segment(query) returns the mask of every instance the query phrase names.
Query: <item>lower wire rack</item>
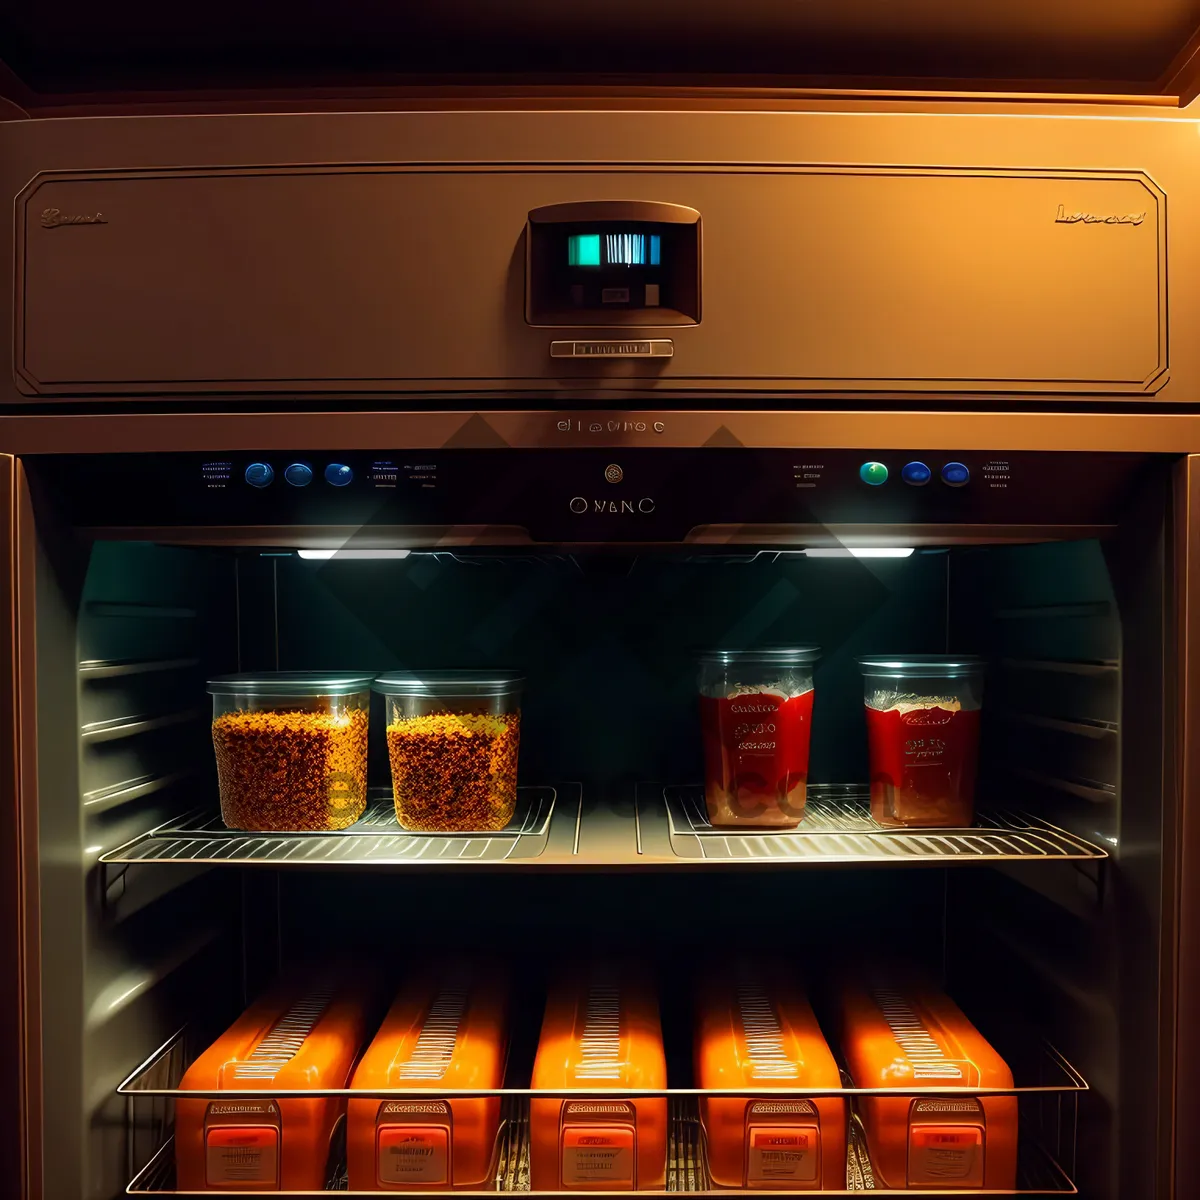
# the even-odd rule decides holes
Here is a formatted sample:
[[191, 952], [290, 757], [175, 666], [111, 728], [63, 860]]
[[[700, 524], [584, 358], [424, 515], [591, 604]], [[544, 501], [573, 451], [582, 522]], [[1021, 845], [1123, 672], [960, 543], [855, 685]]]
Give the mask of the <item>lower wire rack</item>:
[[[1049, 1153], [1027, 1136], [1020, 1143], [1017, 1186], [1014, 1192], [987, 1191], [980, 1189], [894, 1190], [883, 1187], [872, 1166], [862, 1126], [856, 1118], [850, 1121], [845, 1189], [823, 1191], [823, 1195], [855, 1195], [868, 1191], [880, 1196], [943, 1197], [950, 1195], [1055, 1196], [1079, 1194], [1068, 1175]], [[671, 1097], [666, 1191], [641, 1193], [649, 1195], [684, 1193], [727, 1196], [744, 1189], [714, 1188], [707, 1168], [703, 1135], [695, 1097]], [[456, 1194], [473, 1196], [530, 1191], [528, 1106], [523, 1098], [508, 1097], [505, 1103], [489, 1189], [474, 1191], [453, 1189]], [[180, 1192], [175, 1188], [174, 1139], [168, 1139], [129, 1184], [127, 1194], [137, 1196], [173, 1195], [212, 1196], [213, 1192]], [[335, 1152], [324, 1191], [274, 1194], [318, 1196], [331, 1194], [378, 1196], [378, 1191], [349, 1191], [344, 1155]], [[261, 1190], [243, 1192], [223, 1187], [218, 1192], [225, 1197], [264, 1195]], [[773, 1187], [772, 1195], [791, 1194]], [[589, 1191], [587, 1195], [619, 1194]], [[427, 1189], [409, 1195], [429, 1195]], [[550, 1195], [577, 1193], [543, 1193]]]

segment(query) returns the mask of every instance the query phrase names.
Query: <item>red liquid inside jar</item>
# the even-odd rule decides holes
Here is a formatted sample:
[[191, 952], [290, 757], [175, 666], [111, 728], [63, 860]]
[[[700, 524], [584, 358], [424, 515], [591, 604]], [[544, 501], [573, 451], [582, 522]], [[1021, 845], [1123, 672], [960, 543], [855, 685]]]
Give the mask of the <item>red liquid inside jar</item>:
[[789, 698], [768, 692], [743, 694], [732, 698], [701, 697], [701, 716], [705, 747], [706, 804], [709, 820], [714, 826], [793, 827], [802, 819], [805, 803], [814, 690]]
[[927, 707], [909, 705], [885, 710], [866, 707], [870, 760], [872, 818], [884, 826], [963, 827], [973, 824], [980, 716], [979, 709], [944, 709], [935, 704]]

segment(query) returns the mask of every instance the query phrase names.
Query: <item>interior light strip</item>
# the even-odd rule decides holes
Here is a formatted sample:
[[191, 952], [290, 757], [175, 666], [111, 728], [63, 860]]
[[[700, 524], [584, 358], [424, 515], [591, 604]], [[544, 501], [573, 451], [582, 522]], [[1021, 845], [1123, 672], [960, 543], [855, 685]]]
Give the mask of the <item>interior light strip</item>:
[[835, 548], [808, 548], [802, 551], [805, 556], [816, 558], [850, 558], [901, 559], [909, 557], [915, 552], [913, 547], [901, 547], [855, 548], [837, 547]]
[[306, 560], [387, 560], [405, 559], [412, 553], [407, 549], [342, 549], [301, 549], [296, 552], [300, 558]]

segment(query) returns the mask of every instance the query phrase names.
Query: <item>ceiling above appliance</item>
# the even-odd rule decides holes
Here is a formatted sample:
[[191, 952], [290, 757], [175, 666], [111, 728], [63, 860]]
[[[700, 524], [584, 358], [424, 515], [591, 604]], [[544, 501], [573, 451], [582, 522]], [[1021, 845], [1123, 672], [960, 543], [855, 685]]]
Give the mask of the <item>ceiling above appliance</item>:
[[386, 3], [382, 0], [318, 0], [288, 7], [217, 0], [201, 5], [152, 5], [143, 0], [6, 1], [0, 8], [1, 92], [27, 111], [122, 97], [286, 93], [298, 90], [579, 87], [785, 90], [851, 92], [1121, 96], [1175, 102], [1191, 100], [1200, 38], [1200, 0], [819, 0], [656, 0], [516, 0], [502, 5], [485, 0]]

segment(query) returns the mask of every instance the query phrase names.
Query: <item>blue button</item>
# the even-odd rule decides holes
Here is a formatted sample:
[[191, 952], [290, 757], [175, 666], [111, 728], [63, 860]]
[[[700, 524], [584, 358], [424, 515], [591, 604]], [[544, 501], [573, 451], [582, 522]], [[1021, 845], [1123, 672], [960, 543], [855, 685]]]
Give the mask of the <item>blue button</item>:
[[873, 486], [879, 486], [886, 483], [889, 474], [888, 469], [883, 463], [870, 461], [863, 464], [860, 468], [860, 477], [863, 482]]
[[902, 469], [902, 479], [908, 484], [914, 486], [922, 486], [928, 483], [932, 476], [932, 471], [927, 465], [919, 461], [914, 461], [905, 465]]
[[310, 466], [304, 463], [297, 462], [289, 465], [284, 472], [284, 478], [291, 485], [297, 487], [307, 486], [313, 480], [313, 472]]
[[344, 487], [352, 481], [354, 476], [353, 470], [345, 464], [331, 463], [325, 468], [324, 475], [327, 482], [336, 487]]
[[244, 477], [247, 483], [256, 488], [265, 488], [273, 482], [274, 476], [273, 468], [269, 464], [261, 462], [253, 462], [245, 470]]
[[968, 483], [971, 475], [967, 466], [958, 462], [951, 462], [944, 465], [941, 472], [941, 480], [950, 487], [961, 487]]

